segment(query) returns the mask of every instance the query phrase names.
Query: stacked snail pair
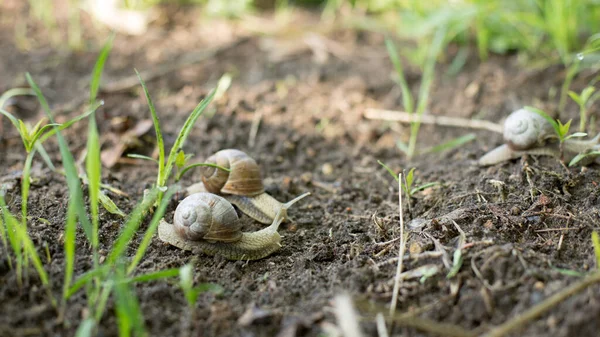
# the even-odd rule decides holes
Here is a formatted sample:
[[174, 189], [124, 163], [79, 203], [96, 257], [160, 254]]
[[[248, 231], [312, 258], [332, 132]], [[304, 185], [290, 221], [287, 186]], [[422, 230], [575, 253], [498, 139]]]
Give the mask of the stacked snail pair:
[[[578, 154], [583, 153], [587, 153], [600, 150], [600, 134], [592, 139], [584, 140], [566, 139], [562, 145], [562, 150], [556, 133], [550, 122], [540, 115], [534, 112], [524, 109], [520, 109], [510, 114], [505, 121], [503, 133], [505, 143], [489, 152], [479, 159], [479, 165], [484, 166], [493, 165], [505, 161], [518, 158], [526, 154], [533, 155], [542, 155], [551, 156], [569, 161]], [[590, 156], [588, 160], [593, 161], [596, 156]]]
[[[187, 189], [189, 194], [177, 207], [174, 216], [173, 225], [161, 220], [158, 231], [159, 239], [181, 249], [195, 251], [201, 251], [209, 255], [219, 255], [232, 260], [254, 260], [264, 258], [279, 249], [281, 238], [277, 231], [280, 224], [287, 219], [287, 210], [296, 202], [310, 194], [306, 193], [288, 202], [283, 204], [264, 192], [264, 188], [257, 163], [244, 152], [233, 149], [219, 151], [205, 161], [226, 168], [231, 172], [212, 167], [202, 167], [202, 183]], [[259, 222], [271, 225], [259, 231], [250, 233], [242, 233], [238, 215], [232, 204], [238, 207], [241, 211]]]

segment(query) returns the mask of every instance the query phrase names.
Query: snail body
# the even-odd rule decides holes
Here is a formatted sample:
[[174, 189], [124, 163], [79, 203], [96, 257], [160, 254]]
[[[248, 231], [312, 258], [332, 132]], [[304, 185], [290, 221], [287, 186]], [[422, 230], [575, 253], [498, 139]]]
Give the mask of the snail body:
[[565, 160], [569, 160], [580, 153], [598, 149], [600, 140], [600, 134], [592, 139], [586, 140], [582, 140], [568, 139], [563, 142], [561, 151], [559, 139], [551, 123], [539, 114], [525, 109], [520, 109], [510, 114], [505, 120], [503, 134], [504, 144], [492, 150], [479, 159], [478, 164], [482, 166], [487, 166], [496, 164], [505, 161], [518, 158], [524, 155], [539, 155], [552, 156], [558, 158], [562, 155]]
[[209, 255], [220, 255], [231, 260], [255, 260], [263, 258], [278, 250], [281, 246], [281, 237], [278, 232], [279, 226], [284, 219], [283, 215], [291, 205], [310, 194], [306, 193], [283, 205], [275, 216], [270, 226], [255, 232], [241, 232], [238, 216], [232, 205], [222, 197], [209, 193], [195, 193], [184, 199], [178, 206], [174, 215], [174, 223], [170, 224], [161, 219], [158, 231], [159, 239], [181, 249], [195, 251], [201, 251]]
[[[188, 194], [200, 192], [210, 192], [221, 196], [234, 205], [238, 207], [241, 211], [257, 221], [266, 224], [271, 224], [283, 204], [265, 192], [259, 167], [255, 160], [242, 151], [235, 149], [226, 149], [217, 152], [208, 158], [205, 162], [215, 164], [230, 169], [231, 173], [212, 167], [201, 167], [202, 184], [195, 184], [188, 188]], [[283, 221], [288, 219], [286, 210], [289, 206], [283, 208]]]

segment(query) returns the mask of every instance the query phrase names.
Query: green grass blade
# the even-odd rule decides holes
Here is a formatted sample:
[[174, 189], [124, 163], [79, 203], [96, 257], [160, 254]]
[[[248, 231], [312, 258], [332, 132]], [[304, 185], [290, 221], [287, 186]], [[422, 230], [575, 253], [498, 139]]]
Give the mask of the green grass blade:
[[207, 163], [194, 163], [196, 164], [191, 164], [185, 167], [177, 174], [176, 181], [179, 181], [184, 174], [191, 169], [197, 167], [213, 167], [227, 172], [231, 172], [231, 170], [227, 168], [215, 164]]
[[11, 98], [15, 96], [24, 95], [30, 95], [34, 96], [35, 94], [32, 89], [26, 88], [14, 88], [8, 90], [1, 95], [0, 96], [0, 109], [3, 108], [7, 101]]
[[600, 155], [600, 151], [590, 151], [592, 152], [581, 153], [577, 155], [569, 162], [568, 166], [570, 167], [574, 166], [580, 162], [580, 161], [589, 156], [598, 156]]
[[114, 291], [116, 306], [118, 324], [119, 326], [120, 336], [129, 336], [132, 329], [135, 336], [146, 336], [142, 313], [140, 308], [138, 299], [134, 291], [128, 282], [124, 282], [124, 271], [117, 270], [117, 275], [115, 278], [115, 286]]
[[41, 259], [35, 247], [24, 226], [20, 225], [18, 221], [9, 211], [5, 203], [4, 198], [0, 196], [0, 208], [2, 211], [4, 218], [4, 222], [9, 225], [14, 232], [16, 242], [20, 243], [20, 245], [16, 247], [18, 251], [23, 248], [24, 257], [29, 259], [33, 264], [43, 285], [52, 304], [52, 305], [56, 307], [56, 302], [51, 292], [49, 277], [42, 264]]
[[[66, 174], [67, 183], [69, 188], [69, 199], [73, 199], [74, 201], [80, 223], [85, 233], [88, 240], [92, 241], [92, 228], [85, 209], [83, 198], [83, 193], [80, 185], [80, 181], [77, 172], [74, 159], [69, 149], [66, 141], [62, 135], [58, 127], [54, 127], [58, 141], [64, 169]], [[29, 84], [34, 91], [42, 107], [51, 123], [55, 123], [48, 104], [40, 89], [34, 81], [29, 73], [26, 73], [26, 77]]]
[[56, 168], [52, 162], [50, 157], [45, 149], [41, 143], [37, 142], [36, 141], [35, 148], [36, 150], [40, 155], [49, 168], [53, 171], [56, 171]]
[[179, 276], [179, 268], [174, 268], [170, 269], [167, 269], [136, 276], [129, 279], [127, 282], [130, 283], [146, 282], [175, 277]]
[[[0, 114], [1, 114], [7, 117], [11, 122], [17, 131], [18, 131], [20, 135], [21, 133], [19, 120], [10, 113], [0, 107]], [[22, 134], [21, 137], [23, 137]]]
[[394, 44], [389, 38], [385, 38], [385, 43], [390, 59], [395, 69], [398, 79], [402, 94], [403, 105], [405, 112], [410, 113], [414, 113], [414, 100], [412, 96], [411, 92], [405, 77], [403, 66]]
[[560, 135], [561, 130], [559, 125], [556, 120], [551, 117], [544, 111], [540, 109], [533, 107], [529, 106], [525, 106], [525, 109], [532, 112], [536, 113], [546, 119], [553, 127], [557, 135]]
[[416, 111], [418, 117], [417, 120], [411, 123], [411, 129], [407, 155], [409, 158], [413, 157], [416, 151], [416, 146], [418, 133], [420, 126], [420, 117], [425, 111], [428, 104], [431, 86], [435, 73], [435, 66], [437, 59], [445, 45], [444, 43], [447, 35], [447, 27], [444, 25], [437, 29], [432, 42], [429, 48], [426, 60], [424, 66], [423, 74], [419, 91], [419, 96]]
[[385, 168], [390, 175], [398, 182], [398, 177], [390, 167], [389, 167], [385, 164], [379, 160], [377, 162], [384, 168]]
[[206, 98], [201, 101], [196, 107], [190, 115], [184, 124], [170, 152], [165, 169], [164, 176], [164, 180], [161, 184], [165, 184], [170, 174], [179, 151], [183, 146], [193, 127], [196, 121], [208, 105], [212, 100], [216, 92], [217, 91], [213, 89]]
[[66, 301], [70, 289], [73, 276], [75, 261], [76, 237], [77, 215], [75, 200], [69, 199], [67, 210], [67, 215], [65, 228], [64, 241], [65, 267], [65, 271], [63, 285], [63, 305], [66, 305]]
[[100, 86], [101, 77], [103, 72], [104, 66], [112, 48], [112, 45], [115, 35], [113, 32], [104, 45], [99, 55], [94, 67], [92, 74], [90, 85], [90, 97], [89, 104], [91, 105], [95, 103]]
[[436, 153], [450, 150], [461, 146], [467, 143], [476, 139], [476, 134], [471, 133], [451, 140], [424, 150], [423, 153]]
[[599, 271], [600, 269], [600, 238], [597, 232], [593, 231], [591, 236], [596, 260], [596, 267]]
[[75, 337], [90, 337], [94, 336], [93, 331], [94, 333], [94, 328], [96, 327], [96, 323], [94, 319], [92, 318], [87, 318], [81, 322], [75, 333]]
[[15, 254], [16, 266], [17, 282], [20, 284], [22, 280], [22, 263], [23, 259], [22, 254], [22, 244], [20, 240], [20, 236], [17, 233], [17, 229], [16, 227], [20, 225], [17, 220], [8, 209], [5, 203], [4, 195], [0, 195], [0, 210], [2, 210], [3, 222], [6, 228], [7, 237], [13, 252]]
[[439, 182], [431, 182], [419, 186], [411, 190], [411, 195], [417, 192], [421, 191], [430, 187], [436, 186], [439, 185]]
[[160, 221], [164, 214], [173, 194], [174, 194], [177, 189], [171, 188], [166, 193], [158, 208], [155, 212], [151, 221], [137, 250], [135, 255], [130, 264], [127, 270], [127, 275], [131, 275], [143, 257], [158, 227]]
[[158, 167], [157, 180], [158, 187], [163, 187], [166, 182], [166, 179], [164, 179], [165, 161], [165, 153], [164, 142], [159, 119], [153, 102], [151, 98], [145, 83], [136, 68], [135, 71], [142, 86], [151, 114], [155, 130], [157, 142], [157, 146], [159, 151]]
[[[106, 209], [107, 202], [110, 205], [108, 197], [102, 195], [100, 190], [101, 174], [100, 143], [97, 124], [95, 113], [95, 107], [89, 117], [88, 128], [88, 133], [86, 157], [86, 174], [88, 179], [90, 212], [92, 221], [92, 247], [94, 258], [94, 265], [97, 266], [99, 239], [99, 203], [102, 202]], [[95, 64], [91, 77], [90, 88], [89, 105], [94, 107], [96, 100], [105, 63], [110, 53], [114, 36], [114, 32], [108, 39], [101, 51]], [[115, 214], [125, 215], [113, 204], [112, 205], [119, 211]], [[107, 208], [110, 213], [112, 209]]]
[[[113, 214], [118, 215], [124, 218], [126, 217], [126, 214], [122, 212], [119, 208], [112, 200], [112, 199], [102, 192], [101, 191], [98, 195], [99, 201], [102, 205], [109, 213]], [[97, 209], [96, 212], [98, 212]]]
[[136, 233], [145, 215], [154, 203], [158, 194], [158, 190], [154, 189], [144, 198], [142, 202], [137, 205], [131, 213], [129, 218], [126, 222], [122, 231], [115, 242], [111, 251], [106, 260], [107, 264], [111, 265], [117, 262], [120, 257], [124, 254], [131, 240]]
[[102, 266], [87, 272], [83, 274], [76, 279], [66, 293], [64, 297], [66, 299], [70, 298], [74, 294], [85, 285], [89, 283], [92, 279], [102, 276], [106, 271], [106, 267]]
[[100, 321], [103, 315], [109, 297], [114, 287], [114, 286], [113, 282], [109, 280], [109, 281], [104, 284], [101, 291], [97, 301], [96, 304], [97, 304], [95, 309], [94, 316], [95, 320], [98, 322]]
[[99, 107], [104, 104], [101, 102], [96, 102], [93, 106], [89, 107], [86, 112], [70, 120], [47, 132], [39, 137], [39, 142], [42, 143], [52, 136], [58, 131], [61, 131], [69, 127], [75, 123], [91, 115]]
[[28, 198], [30, 186], [30, 176], [33, 158], [35, 154], [35, 150], [33, 150], [27, 154], [26, 160], [24, 164], [22, 172], [21, 191], [21, 217], [22, 215], [21, 221], [24, 228], [27, 228], [27, 218]]

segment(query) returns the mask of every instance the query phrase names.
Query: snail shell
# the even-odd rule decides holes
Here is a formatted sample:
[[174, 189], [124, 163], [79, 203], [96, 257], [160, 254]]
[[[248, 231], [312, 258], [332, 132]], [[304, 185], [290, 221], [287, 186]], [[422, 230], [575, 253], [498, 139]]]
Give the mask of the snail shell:
[[[482, 166], [492, 165], [512, 159], [518, 158], [524, 155], [537, 155], [550, 156], [563, 159], [569, 161], [578, 154], [590, 151], [596, 151], [600, 150], [600, 134], [593, 138], [585, 140], [567, 139], [562, 143], [562, 149], [555, 131], [551, 123], [539, 114], [525, 109], [520, 109], [510, 114], [505, 121], [503, 130], [505, 144], [502, 145], [490, 151], [479, 159], [478, 164]], [[585, 164], [595, 160], [595, 155], [580, 163]]]
[[182, 201], [176, 209], [174, 216], [174, 221], [175, 229], [180, 236], [187, 240], [210, 240], [226, 242], [231, 242], [238, 241], [241, 236], [239, 221], [237, 214], [232, 205], [223, 198], [213, 194], [205, 193], [198, 193], [191, 195]]
[[208, 192], [219, 194], [226, 194], [248, 196], [255, 196], [264, 193], [264, 188], [259, 167], [256, 161], [240, 150], [232, 149], [225, 149], [217, 152], [208, 158], [206, 162], [228, 168], [231, 172], [226, 171], [212, 167], [203, 167], [202, 172], [202, 180]]
[[[255, 160], [242, 151], [235, 149], [226, 149], [217, 152], [208, 158], [205, 162], [228, 168], [231, 172], [212, 167], [202, 167], [201, 169], [203, 186], [193, 185], [188, 188], [188, 193], [202, 192], [206, 191], [212, 193], [220, 195], [236, 206], [244, 213], [254, 219], [264, 224], [271, 224], [283, 204], [266, 193], [265, 194], [259, 167]], [[284, 210], [283, 219], [287, 220], [287, 214]]]
[[174, 217], [174, 224], [172, 225], [163, 220], [159, 222], [158, 235], [160, 240], [184, 250], [201, 251], [209, 255], [220, 255], [231, 260], [254, 260], [263, 258], [278, 250], [281, 246], [281, 237], [277, 231], [288, 208], [295, 203], [311, 193], [306, 193], [284, 204], [276, 214], [271, 225], [259, 231], [248, 233], [241, 233], [237, 215], [234, 208], [222, 197], [208, 193], [196, 193], [185, 198], [176, 209]]
[[535, 147], [539, 147], [545, 144], [551, 139], [557, 139], [555, 131], [551, 123], [539, 114], [525, 109], [520, 109], [510, 114], [505, 121], [503, 134], [505, 143], [513, 150], [518, 151], [527, 150]]

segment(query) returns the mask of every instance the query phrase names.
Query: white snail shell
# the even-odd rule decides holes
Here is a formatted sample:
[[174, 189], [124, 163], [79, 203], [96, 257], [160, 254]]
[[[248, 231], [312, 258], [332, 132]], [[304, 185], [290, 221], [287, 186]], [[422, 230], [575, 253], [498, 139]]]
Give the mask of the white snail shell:
[[228, 201], [221, 197], [210, 193], [197, 193], [189, 196], [182, 201], [176, 209], [174, 216], [174, 223], [175, 229], [179, 236], [185, 239], [194, 241], [203, 240], [209, 240], [225, 242], [233, 242], [239, 240], [242, 234], [240, 228], [238, 216], [234, 208]]
[[519, 151], [529, 149], [543, 145], [550, 139], [556, 137], [554, 129], [550, 122], [540, 115], [534, 112], [524, 109], [520, 109], [510, 114], [505, 121], [503, 134], [505, 143], [513, 150]]

